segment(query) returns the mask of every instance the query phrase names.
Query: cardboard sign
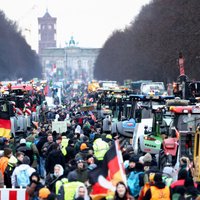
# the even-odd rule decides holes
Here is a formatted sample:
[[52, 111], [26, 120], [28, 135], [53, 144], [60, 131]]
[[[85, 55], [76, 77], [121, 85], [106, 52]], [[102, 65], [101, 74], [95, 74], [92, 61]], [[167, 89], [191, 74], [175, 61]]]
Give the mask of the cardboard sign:
[[56, 131], [58, 133], [62, 133], [67, 131], [67, 122], [65, 121], [52, 121], [52, 131]]

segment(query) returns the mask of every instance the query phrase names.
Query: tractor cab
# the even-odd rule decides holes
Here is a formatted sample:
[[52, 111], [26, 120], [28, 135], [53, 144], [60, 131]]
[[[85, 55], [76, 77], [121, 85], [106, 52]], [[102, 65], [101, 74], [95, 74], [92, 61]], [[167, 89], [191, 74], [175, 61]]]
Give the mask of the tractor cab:
[[141, 153], [148, 152], [154, 154], [158, 154], [162, 146], [163, 138], [167, 137], [168, 132], [168, 128], [171, 121], [171, 118], [166, 116], [165, 113], [165, 103], [166, 99], [171, 99], [175, 97], [171, 96], [157, 96], [151, 95], [147, 96], [143, 95], [130, 95], [131, 100], [133, 105], [133, 113], [136, 124], [135, 129], [133, 135], [133, 146], [135, 154], [139, 154]]
[[200, 96], [200, 81], [194, 81], [189, 79], [188, 76], [184, 75], [180, 75], [177, 79], [177, 81], [173, 83], [173, 93], [176, 97], [180, 97], [181, 99], [185, 99], [190, 100], [191, 103], [195, 103], [199, 101], [198, 100]]
[[[166, 156], [170, 156], [169, 162], [171, 162], [173, 166], [175, 165], [179, 165], [179, 161], [180, 157], [184, 156], [189, 157], [191, 160], [194, 154], [194, 138], [196, 130], [195, 130], [197, 126], [200, 122], [200, 106], [196, 105], [188, 105], [185, 100], [178, 100], [178, 102], [177, 103], [175, 99], [173, 103], [169, 101], [166, 105], [171, 113], [173, 119], [169, 129], [169, 135], [171, 136], [170, 140], [165, 140], [163, 144], [164, 153]], [[178, 104], [181, 103], [181, 105]]]

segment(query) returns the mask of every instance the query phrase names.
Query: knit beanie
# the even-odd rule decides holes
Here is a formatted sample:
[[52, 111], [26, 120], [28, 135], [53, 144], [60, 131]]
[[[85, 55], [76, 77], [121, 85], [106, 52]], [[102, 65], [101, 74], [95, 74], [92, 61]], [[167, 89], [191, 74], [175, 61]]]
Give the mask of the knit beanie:
[[41, 188], [39, 191], [39, 198], [44, 198], [45, 199], [46, 197], [47, 199], [50, 194], [51, 193], [49, 189], [44, 187], [45, 188]]

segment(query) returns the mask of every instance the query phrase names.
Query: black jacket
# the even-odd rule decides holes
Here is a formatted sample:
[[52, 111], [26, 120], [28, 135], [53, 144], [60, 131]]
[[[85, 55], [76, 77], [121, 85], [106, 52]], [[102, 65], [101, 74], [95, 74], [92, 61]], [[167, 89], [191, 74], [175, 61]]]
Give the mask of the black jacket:
[[65, 168], [65, 158], [61, 151], [62, 150], [52, 150], [48, 155], [46, 159], [45, 166], [45, 167], [47, 174], [50, 173], [54, 173], [54, 167], [56, 164], [60, 164], [63, 168], [64, 170]]

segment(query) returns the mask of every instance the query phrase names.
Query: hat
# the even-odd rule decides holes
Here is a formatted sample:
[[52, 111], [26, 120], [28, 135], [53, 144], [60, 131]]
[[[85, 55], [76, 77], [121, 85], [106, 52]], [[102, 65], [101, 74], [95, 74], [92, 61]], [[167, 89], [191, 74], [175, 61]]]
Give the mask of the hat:
[[140, 171], [144, 171], [144, 167], [142, 163], [137, 162], [135, 165], [135, 171], [140, 172]]
[[20, 144], [26, 144], [26, 139], [22, 138], [21, 140], [20, 138]]
[[129, 162], [130, 163], [131, 162], [135, 162], [135, 163], [139, 161], [139, 158], [136, 156], [132, 156], [134, 157], [130, 157]]
[[87, 143], [82, 143], [80, 147], [80, 149], [81, 151], [88, 148], [86, 144]]
[[156, 173], [154, 177], [154, 181], [157, 182], [162, 182], [162, 174], [158, 173]]
[[89, 160], [87, 159], [93, 158], [95, 157], [91, 154], [89, 154], [90, 155], [87, 155], [86, 159]]
[[150, 153], [146, 153], [145, 155], [140, 157], [139, 160], [141, 163], [150, 162], [152, 161], [152, 157]]
[[48, 197], [50, 194], [51, 193], [49, 189], [44, 187], [40, 189], [39, 192], [39, 198], [48, 198]]
[[6, 157], [10, 155], [12, 153], [12, 149], [10, 148], [4, 148], [4, 156], [6, 156]]
[[71, 139], [68, 140], [68, 145], [73, 144], [74, 144], [74, 141]]
[[33, 172], [30, 177], [30, 180], [32, 180], [32, 177], [35, 176], [38, 178], [38, 183], [40, 180], [40, 176], [38, 172]]
[[84, 163], [84, 160], [80, 157], [75, 161], [78, 163]]
[[107, 134], [106, 136], [107, 137], [105, 138], [112, 139], [112, 135], [111, 134]]
[[8, 162], [12, 164], [16, 164], [18, 161], [16, 157], [12, 155], [9, 159]]

